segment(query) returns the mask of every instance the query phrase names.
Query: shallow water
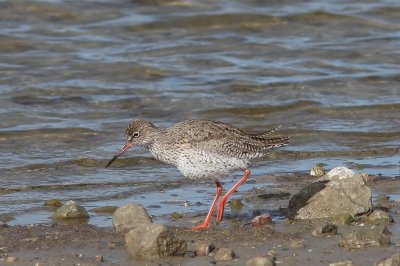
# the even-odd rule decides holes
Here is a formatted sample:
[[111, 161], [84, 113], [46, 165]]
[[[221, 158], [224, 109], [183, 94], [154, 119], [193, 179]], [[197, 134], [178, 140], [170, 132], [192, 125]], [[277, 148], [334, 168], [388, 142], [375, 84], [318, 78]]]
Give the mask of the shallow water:
[[[147, 151], [136, 149], [107, 169], [103, 166], [123, 144], [125, 126], [130, 120], [138, 117], [148, 119], [163, 127], [187, 118], [206, 118], [224, 121], [251, 130], [261, 130], [282, 124], [280, 133], [292, 136], [291, 144], [254, 163], [253, 176], [307, 172], [315, 163], [324, 163], [326, 168], [345, 165], [357, 171], [393, 177], [400, 177], [400, 52], [400, 6], [397, 1], [362, 2], [354, 1], [217, 1], [62, 1], [13, 1], [0, 1], [0, 216], [4, 220], [11, 219], [11, 224], [48, 223], [50, 212], [42, 207], [44, 200], [54, 198], [75, 200], [88, 208], [107, 205], [120, 205], [133, 201], [142, 203], [156, 217], [176, 211], [206, 211], [214, 193], [213, 181], [193, 181], [184, 179], [176, 169], [153, 160]], [[110, 216], [95, 215], [92, 211], [91, 223], [110, 226]], [[246, 184], [241, 190], [247, 191], [258, 185]], [[232, 186], [233, 180], [227, 179], [224, 187]]]

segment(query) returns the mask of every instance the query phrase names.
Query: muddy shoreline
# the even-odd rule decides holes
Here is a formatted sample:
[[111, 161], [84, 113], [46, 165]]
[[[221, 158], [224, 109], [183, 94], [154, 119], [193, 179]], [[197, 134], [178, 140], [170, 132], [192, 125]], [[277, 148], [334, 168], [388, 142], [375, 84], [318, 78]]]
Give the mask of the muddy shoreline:
[[[182, 218], [174, 220], [170, 217], [162, 218], [170, 229], [175, 231], [176, 236], [187, 241], [188, 245], [187, 251], [183, 257], [167, 257], [160, 259], [139, 260], [129, 257], [125, 247], [124, 236], [115, 234], [111, 226], [107, 228], [99, 227], [88, 224], [59, 224], [16, 226], [0, 225], [0, 264], [11, 265], [52, 265], [177, 265], [244, 265], [249, 259], [259, 256], [273, 256], [277, 265], [328, 265], [335, 262], [344, 261], [350, 261], [355, 265], [371, 265], [400, 251], [400, 201], [395, 198], [390, 199], [385, 206], [376, 203], [376, 197], [381, 194], [390, 195], [397, 194], [400, 183], [399, 179], [376, 176], [370, 176], [367, 184], [372, 190], [373, 194], [374, 208], [384, 209], [394, 218], [394, 223], [386, 225], [390, 232], [391, 244], [385, 247], [368, 247], [352, 250], [338, 246], [339, 241], [344, 234], [356, 226], [375, 226], [356, 222], [346, 225], [338, 225], [338, 235], [314, 236], [312, 232], [315, 228], [329, 221], [299, 221], [293, 222], [281, 218], [281, 208], [287, 206], [288, 196], [279, 197], [274, 191], [280, 191], [292, 195], [306, 184], [316, 179], [307, 175], [298, 174], [278, 177], [258, 177], [255, 182], [261, 182], [272, 179], [279, 180], [274, 187], [266, 187], [264, 191], [249, 191], [241, 195], [240, 199], [246, 204], [246, 199], [254, 197], [255, 194], [272, 195], [261, 197], [252, 203], [251, 208], [241, 214], [236, 214], [228, 209], [225, 221], [218, 225], [212, 225], [208, 230], [192, 231], [187, 229], [203, 218], [204, 213], [184, 213]], [[193, 252], [198, 241], [214, 245], [217, 250], [221, 248], [231, 248], [235, 254], [235, 259], [228, 261], [216, 261], [214, 257], [215, 251], [208, 256], [196, 256]], [[272, 224], [254, 227], [249, 224], [249, 219], [253, 216], [266, 211], [270, 212], [274, 220]]]

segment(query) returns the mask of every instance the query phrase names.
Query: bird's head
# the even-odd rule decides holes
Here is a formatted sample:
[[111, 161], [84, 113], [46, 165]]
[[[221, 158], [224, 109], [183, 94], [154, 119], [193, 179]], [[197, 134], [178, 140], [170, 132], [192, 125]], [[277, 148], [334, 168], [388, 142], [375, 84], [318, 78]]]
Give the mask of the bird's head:
[[115, 160], [123, 154], [129, 149], [134, 146], [146, 146], [150, 144], [152, 140], [151, 136], [154, 131], [155, 127], [152, 123], [142, 120], [135, 120], [130, 122], [126, 129], [126, 142], [122, 148], [115, 155], [108, 163], [106, 167], [110, 166]]

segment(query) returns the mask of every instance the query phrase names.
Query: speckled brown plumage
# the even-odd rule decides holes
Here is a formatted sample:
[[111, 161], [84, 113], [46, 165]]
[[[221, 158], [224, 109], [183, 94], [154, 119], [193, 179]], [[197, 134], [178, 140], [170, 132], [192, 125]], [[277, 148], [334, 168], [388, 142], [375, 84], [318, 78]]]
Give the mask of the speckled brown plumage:
[[[278, 128], [259, 133], [249, 132], [228, 124], [220, 122], [208, 120], [186, 120], [175, 124], [168, 128], [160, 128], [149, 122], [142, 120], [135, 120], [130, 123], [126, 129], [127, 141], [133, 144], [145, 147], [158, 159], [164, 162], [175, 165], [185, 175], [192, 178], [209, 176], [220, 177], [227, 174], [233, 170], [246, 167], [250, 162], [247, 160], [264, 156], [270, 149], [285, 145], [289, 142], [289, 137], [269, 137]], [[203, 174], [197, 174], [198, 170], [192, 171], [185, 169], [190, 167], [197, 168], [203, 165], [201, 162], [207, 162], [207, 168]], [[213, 171], [213, 165], [227, 163], [224, 167], [219, 166]], [[179, 160], [184, 160], [188, 164], [193, 163], [192, 166], [184, 166]], [[139, 135], [136, 137], [132, 136], [135, 133]], [[238, 167], [231, 165], [236, 163]], [[192, 155], [193, 159], [187, 158]]]

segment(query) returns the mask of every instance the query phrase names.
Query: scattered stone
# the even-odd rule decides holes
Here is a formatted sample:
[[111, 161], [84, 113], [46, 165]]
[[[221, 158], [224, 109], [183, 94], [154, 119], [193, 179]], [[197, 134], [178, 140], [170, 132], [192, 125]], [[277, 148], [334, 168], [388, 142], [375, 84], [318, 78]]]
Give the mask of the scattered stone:
[[215, 246], [212, 244], [202, 242], [200, 242], [195, 245], [195, 252], [197, 256], [208, 256], [213, 250], [214, 252]]
[[316, 227], [313, 231], [312, 234], [312, 235], [316, 236], [323, 235], [336, 235], [337, 233], [337, 226], [333, 224], [324, 224], [326, 225]]
[[310, 172], [311, 177], [312, 176], [321, 177], [325, 175], [325, 169], [324, 169], [322, 164], [317, 164], [313, 166]]
[[7, 223], [0, 221], [0, 229], [3, 228], [8, 228], [9, 227]]
[[272, 218], [270, 214], [268, 213], [264, 213], [266, 214], [259, 215], [252, 219], [251, 224], [253, 226], [258, 226], [267, 224], [271, 224], [272, 222]]
[[116, 206], [101, 206], [99, 207], [93, 208], [92, 211], [99, 214], [112, 214], [119, 208]]
[[390, 198], [388, 195], [383, 194], [379, 194], [376, 199], [376, 202], [379, 204], [385, 203], [389, 202]]
[[297, 193], [290, 199], [287, 214], [289, 218], [300, 219], [317, 219], [334, 217], [338, 215], [355, 215], [369, 212], [372, 208], [372, 198], [370, 188], [366, 186], [365, 182], [360, 176], [349, 169], [344, 167], [338, 167], [333, 169], [325, 175], [324, 180], [319, 180], [310, 184]]
[[272, 266], [274, 265], [274, 261], [271, 259], [267, 257], [256, 257], [247, 261], [245, 265], [248, 266]]
[[5, 246], [1, 247], [0, 248], [0, 253], [8, 253], [9, 252], [9, 248]]
[[75, 201], [69, 200], [71, 201], [68, 201], [59, 208], [53, 213], [51, 217], [54, 219], [60, 219], [79, 218], [88, 218], [90, 217], [88, 213], [85, 208], [74, 202]]
[[327, 224], [322, 227], [322, 234], [326, 234], [335, 235], [337, 234], [337, 226], [333, 224]]
[[60, 207], [62, 206], [62, 202], [60, 200], [56, 199], [49, 199], [51, 200], [46, 200], [44, 204], [44, 206], [56, 207]]
[[186, 241], [180, 239], [174, 236], [174, 232], [168, 230], [166, 226], [158, 224], [148, 223], [142, 223], [138, 224], [126, 234], [125, 239], [126, 247], [129, 253], [132, 257], [147, 258], [159, 258], [165, 256], [182, 256], [185, 254], [187, 243], [186, 245]]
[[352, 262], [351, 260], [347, 260], [345, 261], [341, 261], [333, 263], [330, 263], [329, 266], [352, 266]]
[[277, 254], [276, 251], [272, 250], [268, 250], [270, 251], [267, 251], [266, 256], [271, 258], [274, 259]]
[[293, 248], [299, 249], [300, 248], [305, 248], [305, 245], [303, 241], [299, 240], [291, 240], [290, 242], [290, 246]]
[[81, 253], [74, 253], [74, 256], [81, 259], [82, 258], [85, 256]]
[[383, 259], [383, 260], [376, 263], [375, 262], [375, 266], [399, 266], [400, 264], [400, 253], [397, 253], [388, 258]]
[[350, 249], [357, 249], [369, 246], [388, 246], [390, 243], [390, 233], [386, 226], [382, 225], [374, 226], [369, 227], [365, 226], [361, 227], [354, 227], [352, 231], [347, 233], [343, 234], [339, 242], [340, 246]]
[[230, 208], [235, 211], [241, 211], [244, 205], [240, 199], [233, 199], [230, 203]]
[[216, 253], [215, 257], [214, 257], [216, 261], [224, 261], [233, 260], [235, 258], [235, 254], [233, 250], [228, 248], [220, 248]]
[[117, 234], [126, 232], [135, 227], [139, 225], [152, 223], [152, 219], [143, 206], [139, 204], [135, 204], [131, 203], [133, 204], [128, 204], [118, 208], [114, 213], [112, 217], [112, 222], [114, 229]]
[[183, 215], [177, 212], [173, 212], [171, 215], [171, 217], [173, 220], [177, 220], [182, 218], [183, 216]]
[[360, 217], [360, 221], [362, 222], [376, 224], [389, 224], [394, 222], [394, 219], [386, 212], [382, 210], [376, 209], [378, 210], [374, 210], [371, 214]]
[[5, 262], [10, 263], [14, 263], [18, 261], [18, 258], [13, 256], [8, 256], [5, 258]]
[[104, 262], [104, 260], [103, 256], [99, 255], [96, 255], [95, 260], [96, 258], [96, 262]]

